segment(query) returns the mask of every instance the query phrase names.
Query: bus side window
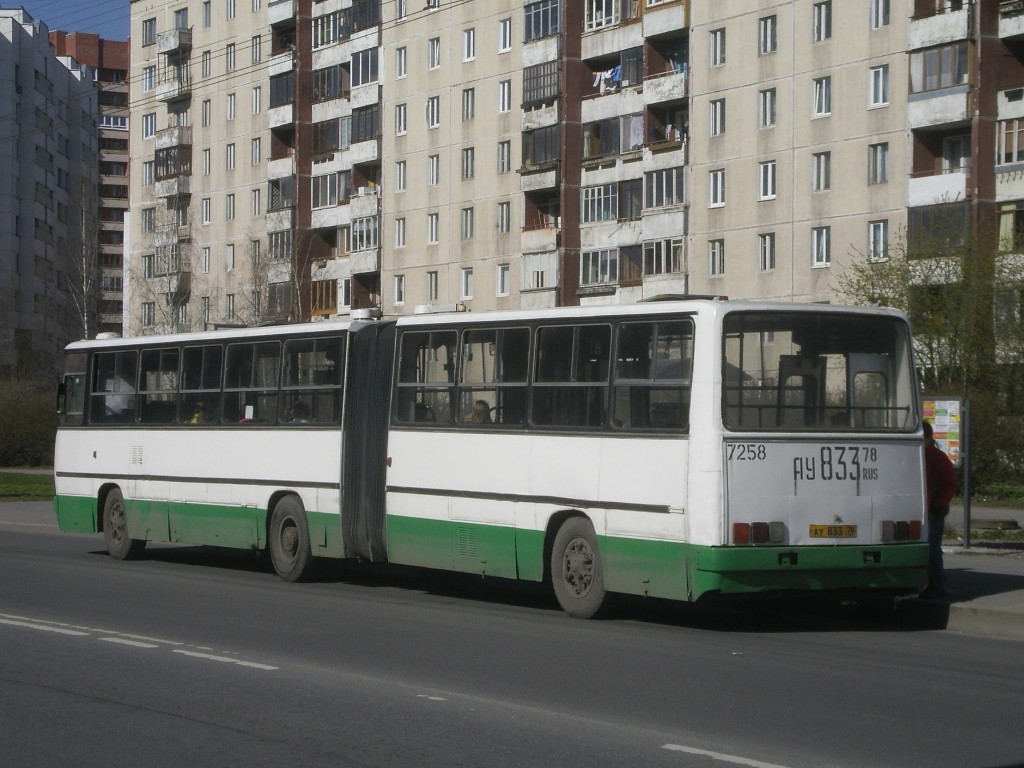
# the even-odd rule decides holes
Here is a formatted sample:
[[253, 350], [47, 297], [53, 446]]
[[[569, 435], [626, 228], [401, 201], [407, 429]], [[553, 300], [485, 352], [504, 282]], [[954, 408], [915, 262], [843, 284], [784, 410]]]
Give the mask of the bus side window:
[[399, 338], [399, 354], [398, 377], [394, 418], [399, 423], [452, 424], [453, 393], [455, 386], [456, 352], [458, 336], [455, 331], [410, 331], [403, 332]]
[[93, 423], [130, 423], [134, 418], [136, 402], [137, 351], [98, 352], [93, 359], [93, 384], [90, 396], [90, 405], [89, 420]]
[[616, 357], [613, 426], [625, 429], [648, 429], [688, 431], [689, 424], [690, 387], [693, 352], [693, 328], [689, 321], [626, 322], [619, 325]]

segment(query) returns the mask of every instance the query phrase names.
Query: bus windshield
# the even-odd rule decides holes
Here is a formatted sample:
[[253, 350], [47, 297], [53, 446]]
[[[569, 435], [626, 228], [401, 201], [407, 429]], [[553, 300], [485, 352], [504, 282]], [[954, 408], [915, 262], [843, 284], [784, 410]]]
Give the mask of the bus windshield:
[[741, 311], [728, 314], [724, 319], [723, 350], [723, 414], [726, 427], [739, 430], [908, 432], [916, 428], [918, 416], [908, 327], [902, 319], [893, 316], [781, 311]]

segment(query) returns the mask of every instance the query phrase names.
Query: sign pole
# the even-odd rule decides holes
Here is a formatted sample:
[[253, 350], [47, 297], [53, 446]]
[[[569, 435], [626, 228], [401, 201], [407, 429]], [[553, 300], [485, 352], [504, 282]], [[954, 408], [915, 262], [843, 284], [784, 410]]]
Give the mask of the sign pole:
[[971, 468], [971, 442], [970, 399], [965, 399], [963, 403], [963, 411], [961, 428], [962, 442], [962, 454], [961, 461], [963, 468], [963, 486], [962, 490], [963, 506], [963, 545], [965, 549], [970, 549], [971, 525]]

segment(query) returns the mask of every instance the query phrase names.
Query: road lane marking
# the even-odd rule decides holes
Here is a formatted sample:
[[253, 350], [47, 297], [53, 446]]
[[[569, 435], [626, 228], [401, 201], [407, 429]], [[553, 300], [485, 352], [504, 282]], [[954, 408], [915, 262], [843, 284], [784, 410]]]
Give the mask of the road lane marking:
[[155, 644], [142, 642], [118, 637], [100, 637], [99, 640], [113, 643], [126, 645], [135, 647], [148, 648], [158, 648], [159, 646]]
[[672, 744], [665, 744], [662, 749], [682, 752], [695, 755], [709, 757], [715, 760], [746, 766], [753, 768], [787, 768], [787, 766], [750, 759], [728, 754], [715, 752], [687, 746]]
[[[156, 649], [165, 646], [183, 646], [185, 643], [108, 630], [68, 624], [54, 621], [0, 613], [0, 624], [15, 626], [77, 637], [92, 637], [96, 635], [104, 635], [95, 639], [107, 642], [139, 648]], [[231, 663], [239, 666], [267, 671], [279, 670], [279, 667], [252, 661], [248, 661], [228, 656], [221, 656], [209, 653], [172, 648], [172, 652], [196, 658]], [[209, 650], [213, 649], [192, 644], [191, 647]]]
[[179, 649], [175, 649], [171, 652], [191, 657], [220, 662], [235, 664], [241, 666], [259, 669], [267, 671], [272, 671], [280, 668], [274, 666], [241, 660], [230, 657], [222, 656]]
[[22, 621], [0, 618], [0, 624], [5, 624], [15, 626], [20, 626], [33, 629], [74, 636], [88, 636], [89, 633], [65, 628], [57, 626], [49, 626], [28, 621]]

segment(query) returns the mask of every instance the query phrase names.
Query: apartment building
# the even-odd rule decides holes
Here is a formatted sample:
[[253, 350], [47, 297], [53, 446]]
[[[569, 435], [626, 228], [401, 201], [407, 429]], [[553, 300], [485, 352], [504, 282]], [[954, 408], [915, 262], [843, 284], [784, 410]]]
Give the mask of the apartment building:
[[5, 182], [0, 188], [0, 376], [53, 373], [65, 343], [83, 337], [87, 319], [94, 311], [94, 239], [83, 243], [82, 203], [95, 198], [97, 133], [96, 98], [90, 71], [70, 58], [58, 59], [50, 45], [46, 25], [20, 10], [0, 10], [0, 168], [4, 168]]
[[50, 42], [59, 57], [68, 57], [90, 68], [97, 91], [98, 107], [99, 183], [95, 200], [82, 202], [90, 206], [90, 227], [94, 232], [84, 231], [82, 236], [95, 236], [98, 245], [99, 277], [95, 324], [86, 330], [86, 334], [107, 333], [121, 334], [123, 329], [123, 266], [124, 222], [128, 207], [128, 162], [129, 156], [128, 133], [129, 107], [128, 100], [129, 42], [104, 39], [95, 34], [54, 30], [49, 33]]

